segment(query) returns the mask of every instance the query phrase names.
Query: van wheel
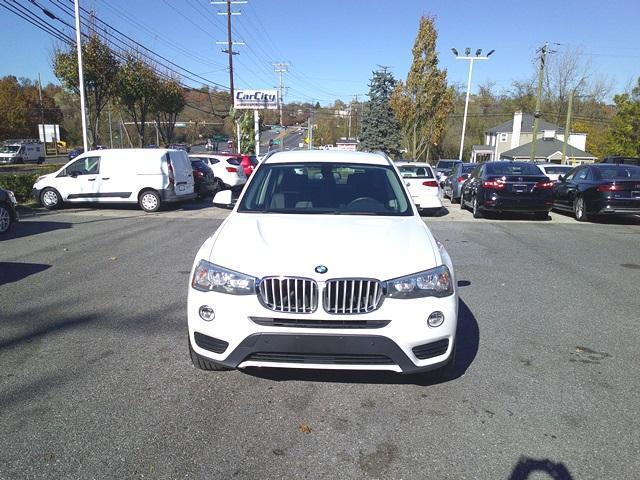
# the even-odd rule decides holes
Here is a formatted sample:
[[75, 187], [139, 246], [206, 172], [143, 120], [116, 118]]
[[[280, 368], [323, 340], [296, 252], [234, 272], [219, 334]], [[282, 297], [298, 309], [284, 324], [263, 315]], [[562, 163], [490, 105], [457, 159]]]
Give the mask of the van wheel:
[[62, 200], [58, 191], [52, 188], [46, 188], [41, 192], [40, 199], [41, 203], [46, 209], [52, 210], [60, 208], [62, 204]]
[[146, 212], [157, 212], [160, 208], [161, 202], [160, 197], [158, 193], [152, 190], [145, 190], [140, 194], [139, 199], [139, 206]]

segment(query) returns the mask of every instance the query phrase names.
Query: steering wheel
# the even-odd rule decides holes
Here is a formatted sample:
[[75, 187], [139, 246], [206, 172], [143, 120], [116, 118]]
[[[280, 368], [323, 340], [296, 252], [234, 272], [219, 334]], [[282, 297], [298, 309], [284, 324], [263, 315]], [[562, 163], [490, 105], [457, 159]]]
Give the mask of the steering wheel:
[[358, 197], [350, 202], [346, 205], [345, 210], [350, 211], [368, 211], [379, 212], [384, 210], [384, 204], [376, 199], [369, 197]]

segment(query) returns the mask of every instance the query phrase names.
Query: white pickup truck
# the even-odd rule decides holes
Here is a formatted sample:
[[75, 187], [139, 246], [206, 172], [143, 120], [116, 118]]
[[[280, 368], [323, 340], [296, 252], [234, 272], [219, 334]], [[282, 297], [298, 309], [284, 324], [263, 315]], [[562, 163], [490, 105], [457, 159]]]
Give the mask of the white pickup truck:
[[29, 162], [41, 164], [45, 161], [45, 155], [44, 146], [42, 143], [35, 141], [8, 141], [0, 146], [0, 164], [16, 164], [29, 163]]

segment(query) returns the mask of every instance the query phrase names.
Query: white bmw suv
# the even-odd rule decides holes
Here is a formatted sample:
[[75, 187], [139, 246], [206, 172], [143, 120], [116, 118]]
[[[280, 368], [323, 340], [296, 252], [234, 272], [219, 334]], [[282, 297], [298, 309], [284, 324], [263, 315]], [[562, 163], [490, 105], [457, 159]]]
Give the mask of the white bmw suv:
[[[250, 367], [312, 368], [319, 369], [382, 370], [411, 373], [435, 368], [448, 375], [454, 365], [458, 296], [451, 259], [419, 216], [397, 168], [387, 157], [378, 154], [330, 151], [294, 151], [274, 153], [258, 166], [229, 216], [198, 251], [191, 273], [188, 300], [189, 349], [194, 366], [208, 371]], [[213, 203], [231, 203], [231, 191], [218, 192]], [[238, 245], [251, 245], [240, 253]]]

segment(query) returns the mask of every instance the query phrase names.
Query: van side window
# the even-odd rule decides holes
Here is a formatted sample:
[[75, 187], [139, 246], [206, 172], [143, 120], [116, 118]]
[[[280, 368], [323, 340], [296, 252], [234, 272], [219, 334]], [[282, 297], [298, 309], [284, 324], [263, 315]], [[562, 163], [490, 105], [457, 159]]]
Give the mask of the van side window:
[[100, 157], [86, 157], [76, 161], [70, 165], [66, 169], [66, 175], [90, 175], [99, 173], [99, 169]]

